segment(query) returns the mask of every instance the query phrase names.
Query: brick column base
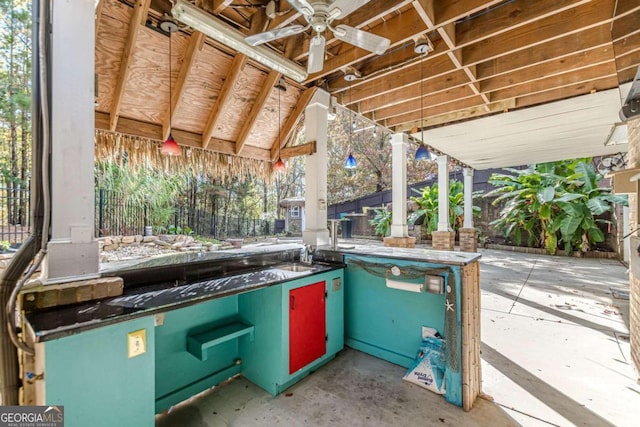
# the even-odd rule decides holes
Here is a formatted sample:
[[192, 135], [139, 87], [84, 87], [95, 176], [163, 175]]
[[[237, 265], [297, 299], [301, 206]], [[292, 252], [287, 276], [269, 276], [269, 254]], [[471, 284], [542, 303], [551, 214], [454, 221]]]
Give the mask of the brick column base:
[[432, 247], [434, 250], [438, 250], [453, 251], [455, 246], [455, 231], [433, 231], [432, 234]]
[[390, 247], [411, 248], [415, 248], [416, 238], [414, 237], [385, 237], [383, 241], [384, 246]]
[[477, 252], [477, 237], [478, 233], [477, 229], [473, 228], [461, 228], [459, 231], [460, 247], [460, 251], [469, 252]]

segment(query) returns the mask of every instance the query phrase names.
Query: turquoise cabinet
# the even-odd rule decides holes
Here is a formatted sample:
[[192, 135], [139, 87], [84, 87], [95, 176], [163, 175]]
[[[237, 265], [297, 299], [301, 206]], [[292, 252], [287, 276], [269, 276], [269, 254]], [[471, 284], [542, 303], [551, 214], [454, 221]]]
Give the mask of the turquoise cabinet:
[[[155, 348], [154, 319], [152, 315], [130, 321], [102, 327], [62, 338], [44, 342], [45, 401], [47, 405], [63, 405], [65, 409], [65, 427], [80, 427], [93, 426], [97, 427], [130, 426], [150, 427], [154, 425], [154, 397], [155, 379], [154, 372]], [[146, 351], [134, 357], [129, 357], [129, 333], [143, 331], [146, 338]]]
[[[339, 269], [285, 283], [281, 286], [266, 288], [239, 296], [239, 311], [244, 321], [255, 326], [254, 341], [245, 340], [240, 343], [240, 351], [242, 355], [242, 374], [251, 381], [275, 396], [335, 356], [344, 347], [344, 315], [343, 270]], [[301, 350], [305, 356], [292, 365], [290, 354], [291, 347], [290, 328], [306, 327], [296, 323], [296, 318], [290, 315], [292, 302], [295, 312], [298, 303], [307, 304], [301, 300], [295, 298], [299, 293], [295, 291], [310, 286], [315, 287], [308, 301], [317, 300], [316, 306], [310, 306], [303, 321], [312, 324], [312, 336], [309, 342], [311, 350]], [[324, 310], [318, 295], [314, 295], [320, 285], [325, 293]], [[324, 321], [325, 330], [324, 339], [320, 334], [319, 324]], [[294, 342], [294, 346], [307, 345], [304, 341]], [[317, 340], [324, 340], [324, 345]]]

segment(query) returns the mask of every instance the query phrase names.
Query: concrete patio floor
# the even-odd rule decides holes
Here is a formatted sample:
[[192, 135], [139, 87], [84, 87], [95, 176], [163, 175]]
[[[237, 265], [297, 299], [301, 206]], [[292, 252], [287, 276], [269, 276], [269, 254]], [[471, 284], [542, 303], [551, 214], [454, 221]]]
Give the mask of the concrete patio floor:
[[350, 349], [341, 352], [334, 360], [279, 396], [272, 396], [240, 377], [174, 408], [169, 413], [157, 416], [157, 426], [344, 426], [586, 426], [640, 426], [640, 386], [637, 381], [638, 376], [631, 363], [628, 333], [628, 300], [613, 297], [628, 290], [627, 268], [616, 260], [552, 257], [482, 249], [481, 270], [481, 298], [483, 391], [490, 399], [479, 399], [469, 413], [446, 403], [442, 397], [402, 381], [405, 369]]

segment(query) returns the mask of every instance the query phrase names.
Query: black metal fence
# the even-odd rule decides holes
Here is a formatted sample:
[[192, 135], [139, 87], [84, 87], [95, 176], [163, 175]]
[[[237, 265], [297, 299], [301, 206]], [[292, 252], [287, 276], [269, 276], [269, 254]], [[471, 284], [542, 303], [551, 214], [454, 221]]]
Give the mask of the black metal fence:
[[30, 229], [29, 188], [16, 184], [0, 187], [0, 242], [7, 242], [11, 245], [15, 245], [20, 243], [30, 235]]
[[192, 198], [191, 202], [192, 206], [186, 206], [178, 204], [161, 208], [170, 212], [167, 216], [168, 220], [161, 225], [154, 226], [150, 218], [154, 217], [150, 208], [134, 201], [130, 201], [125, 195], [106, 190], [96, 190], [96, 236], [145, 234], [145, 226], [152, 226], [153, 233], [174, 233], [178, 234], [192, 232], [198, 235], [217, 238], [262, 236], [275, 233], [273, 221], [219, 214], [213, 201], [205, 196]]

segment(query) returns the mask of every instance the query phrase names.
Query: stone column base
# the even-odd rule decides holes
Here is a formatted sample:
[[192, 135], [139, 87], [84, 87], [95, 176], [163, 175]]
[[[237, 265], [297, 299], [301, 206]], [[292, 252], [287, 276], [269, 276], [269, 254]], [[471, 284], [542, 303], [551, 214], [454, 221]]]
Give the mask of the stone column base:
[[411, 248], [415, 248], [416, 237], [385, 237], [383, 241], [385, 246], [390, 247]]
[[455, 231], [433, 231], [432, 234], [432, 248], [435, 250], [453, 251], [455, 247]]
[[462, 228], [459, 230], [460, 240], [460, 251], [469, 252], [477, 252], [477, 237], [478, 233], [477, 229], [473, 228]]

